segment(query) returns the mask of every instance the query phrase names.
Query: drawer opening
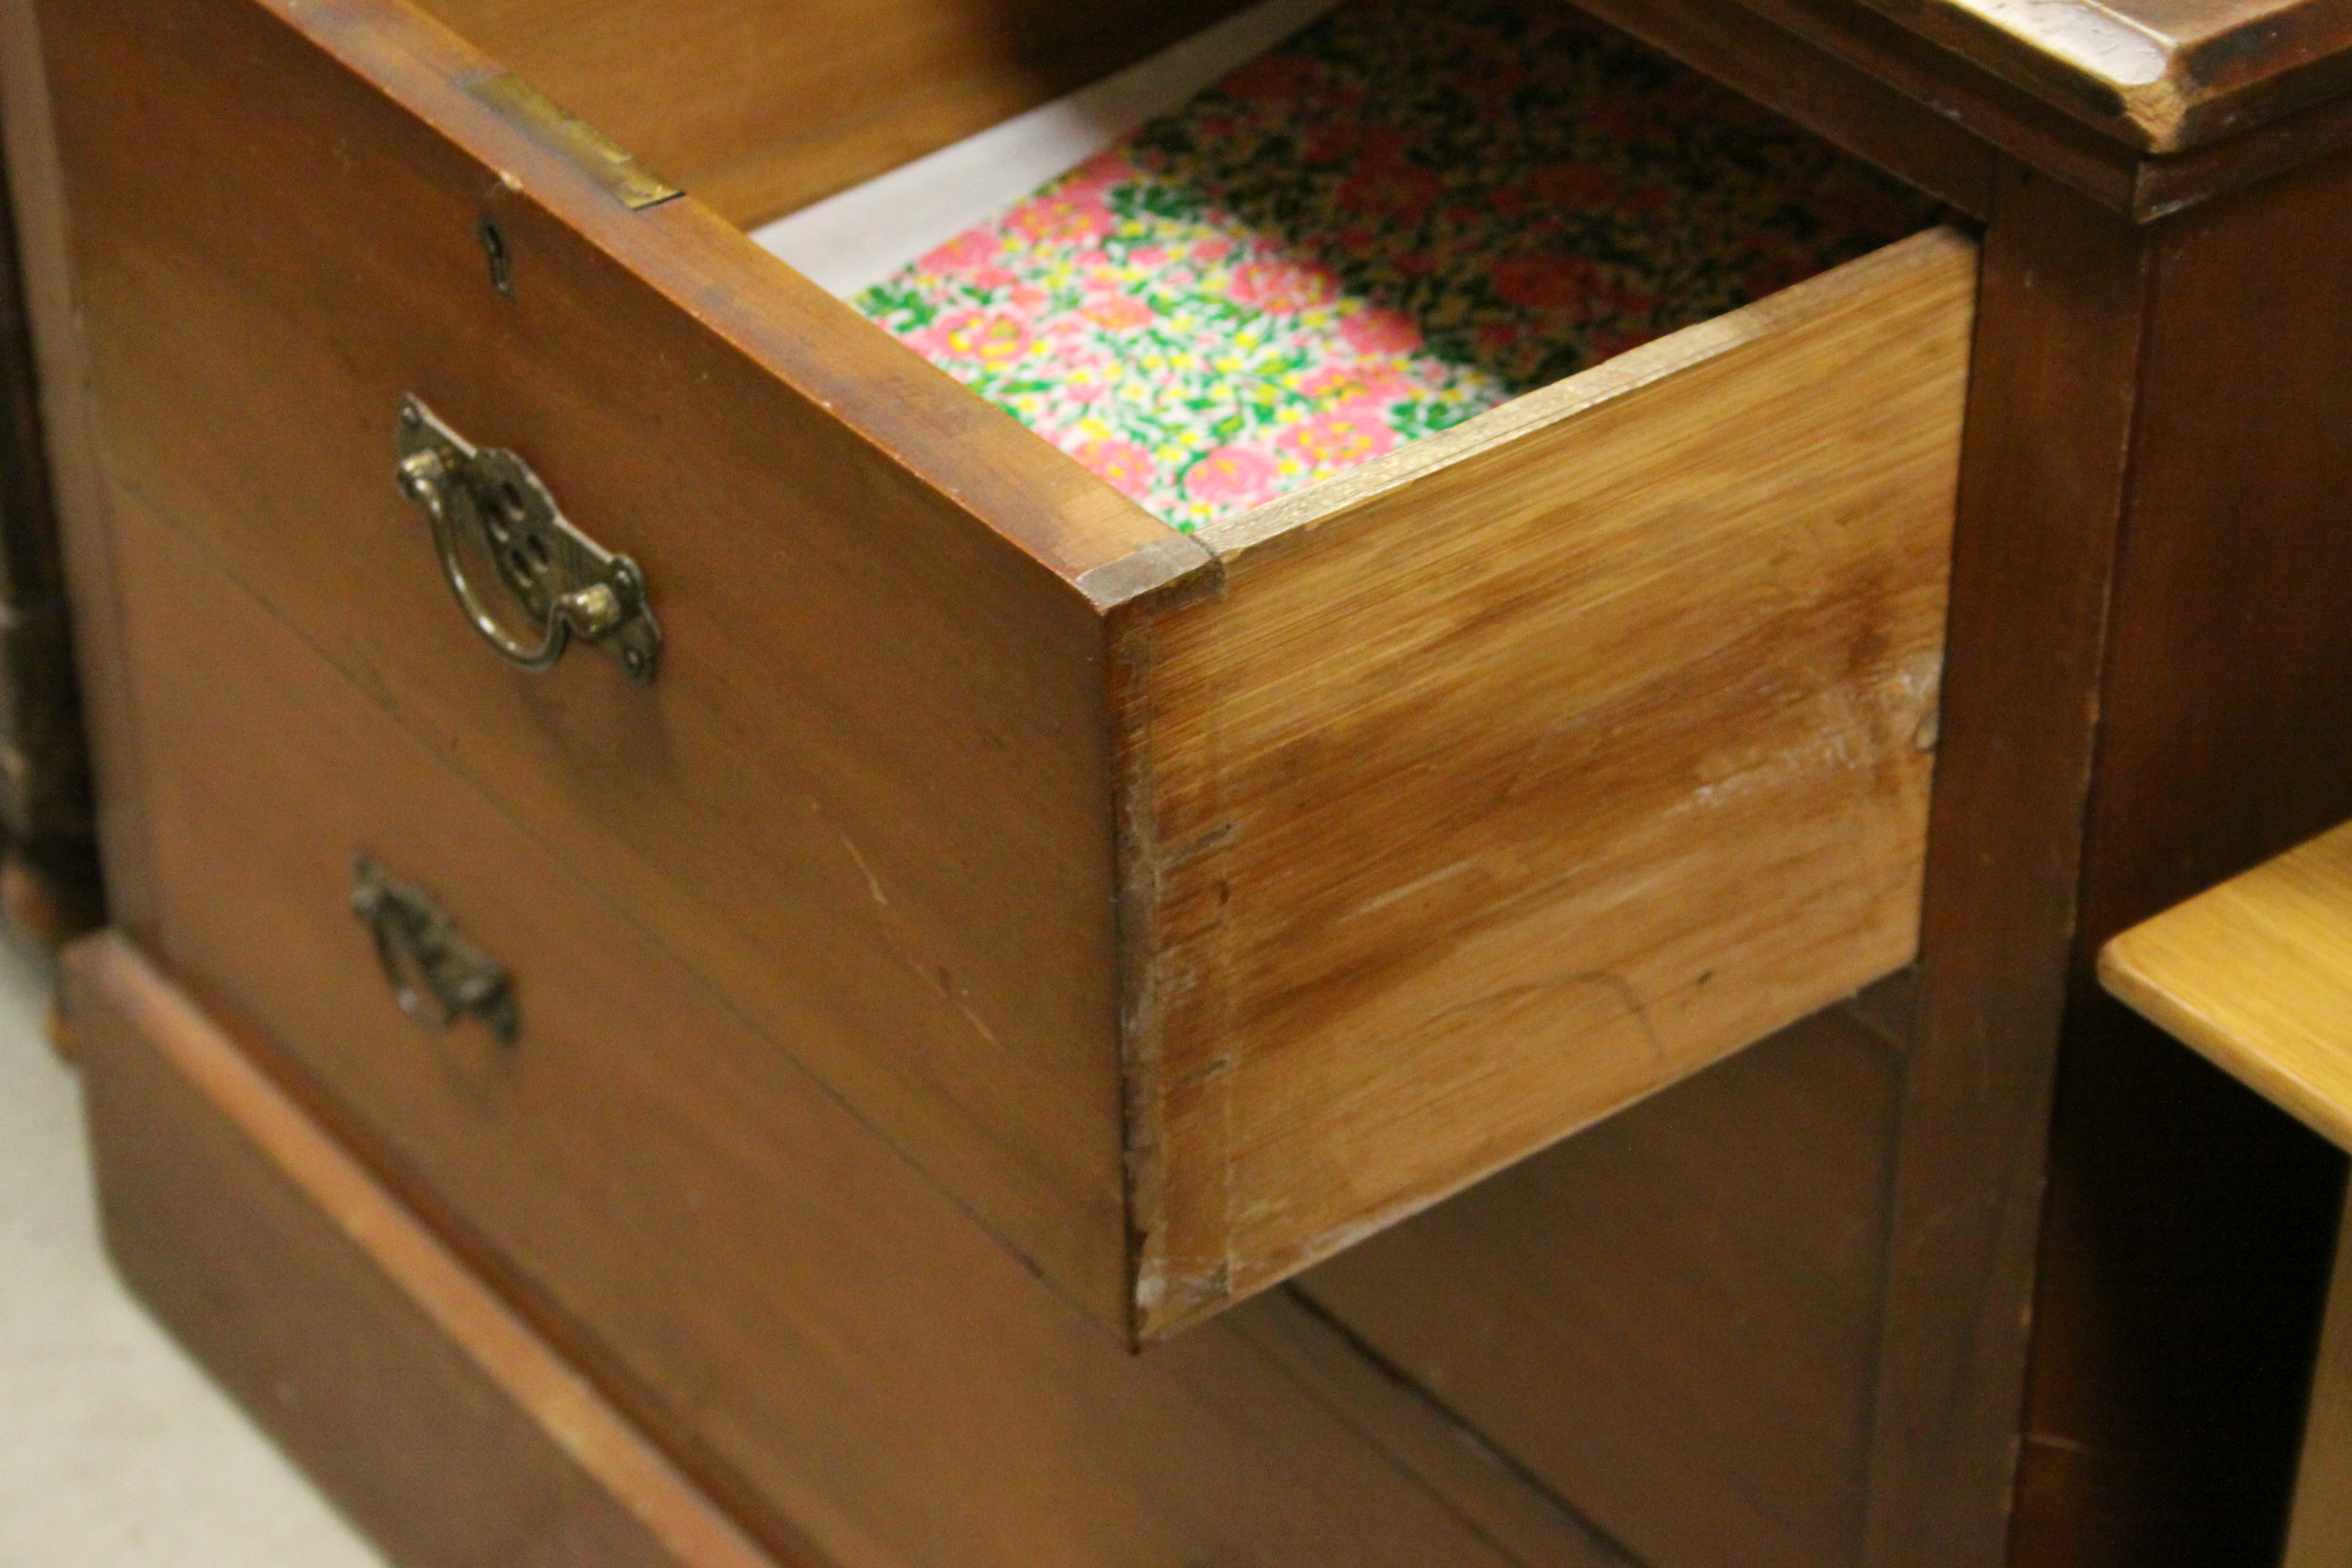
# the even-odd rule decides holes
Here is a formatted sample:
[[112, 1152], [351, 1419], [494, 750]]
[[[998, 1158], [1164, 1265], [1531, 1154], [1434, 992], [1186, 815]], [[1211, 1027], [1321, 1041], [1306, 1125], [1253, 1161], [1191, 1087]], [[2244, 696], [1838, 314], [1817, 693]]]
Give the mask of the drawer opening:
[[[1190, 533], [1341, 473], [1683, 327], [1716, 317], [1932, 225], [1939, 205], [1731, 92], [1572, 10], [1535, 0], [1352, 0], [1312, 7], [1276, 0], [1127, 73], [1125, 91], [1083, 93], [758, 231], [754, 237], [1165, 522]], [[1116, 112], [1313, 12], [1314, 18], [1028, 192], [1018, 151], [1060, 141], [1080, 150]], [[994, 194], [1004, 203], [979, 221], [921, 235], [924, 220], [975, 208]], [[859, 275], [898, 233], [905, 261], [878, 278]]]
[[[427, 0], [429, 8], [1000, 410], [1034, 431], [1162, 522], [1189, 533], [1219, 525], [1684, 327], [1713, 318], [1935, 224], [1940, 204], [1602, 24], [1544, 0], [1273, 0], [1089, 7], [1086, 21], [1022, 0], [953, 8], [906, 0], [836, 18], [823, 6], [797, 17], [801, 37], [725, 38], [686, 19], [638, 20], [636, 5], [607, 6], [597, 26], [526, 26], [530, 5]], [[890, 112], [914, 83], [922, 108]]]

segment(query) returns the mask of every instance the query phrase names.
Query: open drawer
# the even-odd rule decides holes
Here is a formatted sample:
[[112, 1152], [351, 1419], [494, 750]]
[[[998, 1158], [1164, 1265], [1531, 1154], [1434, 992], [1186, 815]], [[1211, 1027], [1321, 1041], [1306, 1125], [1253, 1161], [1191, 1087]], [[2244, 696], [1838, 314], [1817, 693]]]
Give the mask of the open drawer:
[[[1661, 336], [1280, 498], [1175, 531], [754, 244], [744, 229], [954, 137], [1150, 42], [1165, 8], [1010, 6], [1001, 32], [950, 6], [748, 4], [711, 19], [617, 0], [577, 26], [542, 5], [465, 0], [52, 0], [42, 8], [107, 465], [118, 488], [186, 534], [536, 839], [1072, 1299], [1128, 1336], [1160, 1338], [1906, 962], [1913, 951], [1975, 257], [1968, 238], [1932, 228]], [[619, 597], [565, 601], [578, 648], [545, 674], [511, 669], [454, 608], [417, 496], [501, 551], [472, 577], [491, 619], [554, 602], [500, 526], [557, 543], [557, 575], [635, 563]], [[516, 459], [479, 471], [463, 446], [404, 498], [393, 467], [433, 422]], [[509, 73], [508, 64], [719, 199], [679, 195]], [[1710, 95], [1659, 64], [1674, 115], [1705, 117]], [[900, 116], [909, 54], [928, 63], [920, 115]], [[603, 549], [567, 558], [550, 503]]]

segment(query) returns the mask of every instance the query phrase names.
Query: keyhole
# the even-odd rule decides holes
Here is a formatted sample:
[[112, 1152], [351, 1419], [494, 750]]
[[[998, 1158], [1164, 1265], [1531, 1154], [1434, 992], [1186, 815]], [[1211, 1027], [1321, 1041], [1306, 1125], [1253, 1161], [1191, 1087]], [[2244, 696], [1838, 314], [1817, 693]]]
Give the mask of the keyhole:
[[512, 278], [511, 258], [503, 232], [492, 219], [484, 218], [478, 227], [477, 236], [487, 259], [491, 283], [498, 293], [511, 298], [514, 293]]

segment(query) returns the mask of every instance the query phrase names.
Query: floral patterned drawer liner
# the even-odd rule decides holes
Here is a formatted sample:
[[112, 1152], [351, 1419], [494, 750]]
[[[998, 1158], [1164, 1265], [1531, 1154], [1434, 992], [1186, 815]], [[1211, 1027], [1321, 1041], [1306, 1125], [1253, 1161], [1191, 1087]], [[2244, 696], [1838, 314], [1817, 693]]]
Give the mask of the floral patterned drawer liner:
[[867, 315], [1175, 527], [1186, 531], [1316, 481], [1683, 326], [1712, 317], [1930, 225], [1936, 204], [1726, 91], [1549, 0], [1355, 0], [992, 220], [961, 234], [855, 298]]

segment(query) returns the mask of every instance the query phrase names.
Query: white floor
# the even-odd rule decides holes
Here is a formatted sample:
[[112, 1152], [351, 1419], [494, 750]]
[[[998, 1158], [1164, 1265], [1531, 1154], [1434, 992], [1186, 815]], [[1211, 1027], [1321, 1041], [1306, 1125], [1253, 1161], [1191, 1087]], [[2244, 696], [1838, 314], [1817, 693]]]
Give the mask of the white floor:
[[106, 1263], [97, 1241], [75, 1078], [52, 1052], [42, 1030], [50, 983], [43, 962], [0, 941], [0, 1568], [379, 1568], [381, 1562], [124, 1292]]

